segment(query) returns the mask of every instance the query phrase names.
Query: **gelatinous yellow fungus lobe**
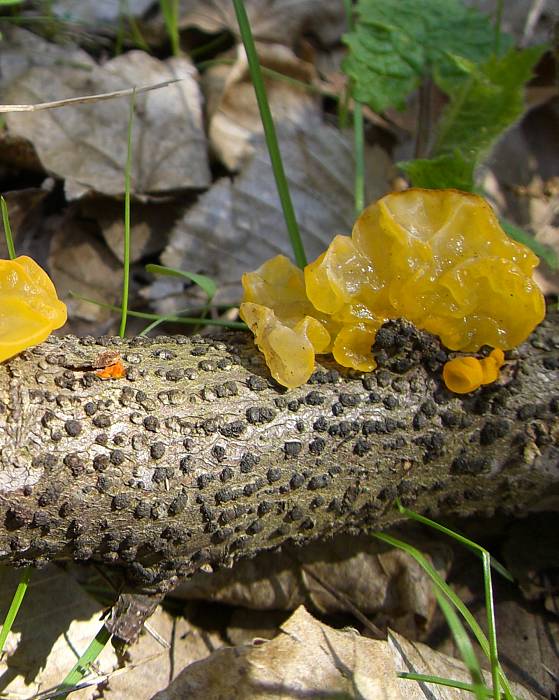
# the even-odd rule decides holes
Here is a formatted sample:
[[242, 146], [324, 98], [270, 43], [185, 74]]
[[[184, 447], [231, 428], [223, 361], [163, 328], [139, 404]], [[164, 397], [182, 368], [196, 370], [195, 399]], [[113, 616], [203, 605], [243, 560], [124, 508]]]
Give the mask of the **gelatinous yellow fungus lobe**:
[[340, 365], [365, 372], [371, 371], [376, 368], [377, 364], [373, 356], [371, 351], [379, 325], [373, 325], [362, 323], [357, 324], [348, 324], [343, 326], [338, 333], [334, 341], [332, 351], [334, 358]]
[[443, 377], [445, 384], [449, 390], [455, 393], [462, 394], [468, 393], [473, 391], [480, 387], [483, 381], [483, 372], [481, 364], [477, 358], [469, 356], [453, 358], [445, 364], [443, 370]]
[[55, 288], [45, 271], [27, 256], [21, 256], [13, 260], [0, 260], [0, 361], [4, 361], [29, 347], [44, 341], [53, 330], [62, 326], [66, 321], [67, 313], [65, 304], [58, 299]]
[[504, 352], [498, 348], [493, 350], [492, 350], [489, 356], [480, 360], [483, 375], [482, 384], [489, 384], [495, 382], [499, 377], [500, 369], [504, 363]]
[[259, 304], [245, 302], [240, 305], [240, 316], [247, 324], [255, 336], [255, 342], [265, 357], [265, 361], [274, 379], [284, 386], [294, 388], [303, 384], [308, 380], [314, 370], [315, 358], [315, 349], [313, 345], [313, 340], [321, 346], [330, 342], [330, 337], [321, 336], [318, 326], [322, 325], [313, 318], [303, 319], [292, 329], [280, 321], [272, 309]]
[[454, 190], [433, 190], [412, 189], [388, 195], [366, 209], [356, 221], [352, 235], [356, 247], [369, 261], [383, 287], [382, 291], [373, 293], [367, 304], [375, 313], [389, 317], [402, 316], [412, 321], [419, 327], [440, 336], [444, 345], [454, 350], [476, 351], [484, 344], [510, 349], [523, 341], [543, 318], [545, 313], [544, 297], [530, 276], [539, 259], [527, 248], [508, 238], [501, 228], [490, 206], [479, 196]]

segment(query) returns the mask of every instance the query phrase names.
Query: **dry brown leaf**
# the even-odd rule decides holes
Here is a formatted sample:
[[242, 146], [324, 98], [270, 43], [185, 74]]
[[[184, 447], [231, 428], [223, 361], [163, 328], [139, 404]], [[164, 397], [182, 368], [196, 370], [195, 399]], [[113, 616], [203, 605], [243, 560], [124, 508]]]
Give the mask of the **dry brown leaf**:
[[[246, 9], [253, 34], [257, 40], [294, 46], [299, 40], [302, 33], [311, 33], [318, 37], [324, 44], [333, 44], [338, 40], [345, 29], [345, 23], [343, 3], [338, 0], [245, 0]], [[225, 30], [238, 34], [238, 27], [233, 5], [229, 0], [181, 0], [180, 27], [196, 26], [206, 32], [213, 33]]]
[[[321, 613], [349, 612], [344, 599], [348, 600], [363, 613], [380, 613], [390, 617], [391, 626], [398, 617], [404, 622], [408, 615], [424, 626], [430, 620], [435, 604], [430, 579], [409, 556], [396, 550], [384, 551], [386, 547], [372, 538], [339, 536], [325, 543], [315, 543], [302, 550], [289, 550], [279, 553], [265, 553], [254, 559], [240, 562], [233, 571], [221, 570], [211, 574], [199, 573], [183, 583], [172, 595], [186, 599], [205, 599], [259, 610], [289, 610], [304, 604]], [[447, 575], [451, 559], [450, 550], [439, 542], [422, 539], [415, 543], [426, 555], [443, 577]], [[321, 584], [322, 580], [339, 593], [341, 597], [332, 596]]]
[[119, 303], [122, 285], [122, 266], [99, 240], [97, 235], [97, 225], [67, 217], [57, 229], [52, 239], [49, 260], [49, 269], [59, 295], [68, 306], [69, 316], [81, 318], [91, 322], [100, 323], [108, 320], [112, 312], [104, 308], [69, 296], [70, 291], [110, 304]]
[[[185, 188], [205, 188], [210, 181], [205, 138], [202, 127], [200, 94], [191, 62], [185, 58], [172, 58], [163, 62], [140, 51], [132, 51], [108, 61], [102, 68], [91, 62], [85, 66], [63, 65], [55, 71], [48, 67], [34, 67], [10, 84], [6, 91], [5, 102], [27, 104], [105, 92], [178, 78], [183, 80], [167, 87], [137, 96], [133, 135], [132, 191], [136, 193], [160, 193]], [[11, 134], [26, 139], [32, 143], [45, 169], [64, 179], [67, 199], [76, 199], [91, 190], [106, 194], [119, 194], [124, 191], [129, 99], [116, 99], [105, 102], [72, 106], [46, 112], [7, 114], [5, 118]]]
[[[240, 45], [236, 52], [236, 59], [232, 65], [217, 65], [204, 73], [203, 87], [208, 105], [209, 137], [212, 148], [219, 159], [231, 170], [237, 170], [262, 140], [262, 123], [244, 49]], [[311, 129], [320, 127], [322, 120], [322, 108], [318, 97], [308, 92], [304, 86], [310, 84], [315, 77], [312, 65], [300, 59], [287, 47], [277, 44], [259, 44], [258, 51], [261, 65], [302, 84], [291, 83], [264, 73], [268, 101], [276, 124], [281, 124], [284, 138], [302, 128]]]
[[[10, 697], [27, 699], [60, 683], [76, 662], [78, 654], [83, 652], [101, 627], [102, 607], [79, 586], [70, 576], [54, 565], [50, 565], [41, 570], [33, 570], [28, 589], [7, 641], [7, 654], [0, 662], [1, 690]], [[7, 610], [21, 575], [19, 571], [2, 567], [1, 577], [0, 610]], [[111, 671], [118, 665], [112, 647], [107, 645], [96, 663], [96, 668], [102, 673]], [[79, 700], [88, 700], [98, 696], [95, 687], [77, 692], [73, 697]]]
[[82, 24], [89, 26], [99, 24], [116, 23], [131, 16], [136, 17], [140, 16], [153, 5], [153, 0], [126, 0], [125, 4], [111, 0], [95, 0], [95, 2], [75, 2], [75, 0], [56, 0], [51, 3], [49, 8], [51, 12], [65, 22]]
[[[150, 203], [134, 202], [131, 207], [130, 259], [133, 264], [146, 257], [160, 252], [164, 247], [167, 241], [168, 235], [175, 221], [180, 216], [180, 208], [172, 202], [158, 203]], [[106, 197], [83, 198], [80, 204], [80, 212], [83, 217], [97, 221], [107, 244], [115, 256], [121, 263], [124, 259], [124, 219], [122, 203]]]
[[[243, 272], [255, 269], [267, 259], [281, 253], [290, 257], [292, 253], [266, 147], [261, 144], [238, 177], [233, 180], [226, 178], [219, 179], [178, 222], [171, 233], [169, 244], [162, 255], [162, 261], [166, 265], [208, 275], [220, 285], [214, 301], [224, 303], [236, 303], [241, 295], [240, 280]], [[354, 218], [353, 187], [354, 169], [352, 138], [327, 124], [316, 128], [288, 133], [285, 139], [280, 137], [280, 145], [295, 210], [308, 259], [312, 260], [323, 252], [336, 233], [350, 234]], [[388, 191], [392, 164], [383, 150], [377, 147], [368, 150], [370, 173], [366, 179], [369, 202]], [[169, 313], [186, 305], [184, 298], [165, 298], [154, 304], [158, 312]]]
[[[391, 633], [388, 641], [366, 639], [353, 631], [339, 631], [317, 621], [301, 606], [282, 626], [280, 634], [270, 642], [257, 641], [252, 645], [218, 650], [205, 660], [186, 668], [168, 688], [154, 696], [151, 700], [160, 700], [236, 698], [247, 700], [268, 700], [299, 697], [318, 697], [322, 698], [357, 697], [366, 700], [425, 700], [426, 694], [422, 686], [416, 682], [398, 678], [397, 672], [415, 670], [421, 673], [432, 673], [469, 682], [469, 674], [461, 662], [434, 651], [424, 645], [411, 643], [397, 633]], [[470, 700], [471, 695], [465, 691], [440, 686], [433, 689], [432, 695], [440, 700]], [[513, 691], [523, 700], [535, 700], [535, 696], [516, 686]]]

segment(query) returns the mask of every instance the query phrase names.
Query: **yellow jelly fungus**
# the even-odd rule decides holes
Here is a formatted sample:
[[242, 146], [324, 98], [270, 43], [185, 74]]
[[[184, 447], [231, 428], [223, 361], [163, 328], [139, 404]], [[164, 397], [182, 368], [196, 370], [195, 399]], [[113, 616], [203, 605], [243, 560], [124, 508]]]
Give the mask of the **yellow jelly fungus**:
[[53, 330], [60, 327], [66, 322], [67, 312], [65, 304], [58, 299], [53, 283], [43, 269], [28, 256], [21, 256], [13, 260], [0, 260], [0, 362], [10, 358], [27, 348], [45, 340]]
[[445, 364], [443, 370], [443, 379], [447, 388], [455, 393], [462, 394], [472, 392], [481, 386], [483, 379], [483, 372], [481, 364], [477, 358], [470, 356], [453, 358]]
[[[387, 195], [364, 210], [355, 223], [351, 237], [337, 235], [326, 251], [301, 271], [281, 255], [271, 259], [254, 272], [243, 275], [244, 301], [240, 313], [254, 331], [260, 348], [267, 345], [266, 332], [284, 327], [292, 334], [282, 333], [281, 353], [275, 350], [276, 366], [272, 372], [278, 381], [287, 386], [296, 386], [295, 377], [309, 376], [309, 360], [305, 359], [305, 372], [298, 366], [299, 354], [290, 355], [287, 339], [292, 338], [300, 354], [301, 337], [305, 339], [305, 352], [332, 352], [339, 364], [367, 372], [376, 366], [371, 349], [378, 329], [387, 319], [404, 317], [422, 329], [440, 337], [442, 343], [452, 350], [472, 352], [485, 345], [506, 350], [521, 344], [545, 315], [544, 297], [530, 275], [539, 260], [528, 248], [508, 238], [501, 228], [490, 206], [479, 196], [454, 190], [426, 190], [417, 188]], [[453, 379], [453, 385], [468, 387], [496, 380], [503, 359], [501, 350], [480, 361], [470, 357], [463, 367], [463, 380]], [[322, 336], [325, 330], [330, 342], [321, 349], [315, 335]], [[246, 303], [262, 307], [258, 314], [245, 310]], [[304, 330], [301, 321], [313, 318], [318, 325], [306, 320]], [[276, 367], [281, 354], [281, 371]]]
[[455, 393], [462, 394], [472, 392], [481, 386], [495, 382], [499, 377], [499, 371], [504, 363], [504, 352], [500, 349], [493, 349], [488, 357], [480, 359], [470, 356], [457, 357], [446, 363], [443, 369], [443, 379], [447, 388]]

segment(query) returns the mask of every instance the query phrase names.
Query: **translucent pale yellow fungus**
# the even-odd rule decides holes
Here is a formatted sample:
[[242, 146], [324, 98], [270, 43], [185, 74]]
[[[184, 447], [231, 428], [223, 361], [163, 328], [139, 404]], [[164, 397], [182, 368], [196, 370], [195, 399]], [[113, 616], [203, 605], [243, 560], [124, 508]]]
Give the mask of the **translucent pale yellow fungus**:
[[54, 286], [45, 271], [30, 258], [26, 256], [21, 256], [13, 260], [0, 260], [0, 361], [4, 361], [31, 346], [39, 343], [46, 339], [54, 329], [61, 327], [66, 321], [67, 313], [65, 304], [58, 299]]
[[[507, 237], [488, 204], [479, 196], [454, 190], [412, 189], [387, 195], [364, 210], [355, 223], [351, 236], [336, 236], [326, 251], [306, 267], [303, 273], [282, 256], [270, 260], [255, 272], [244, 275], [245, 301], [273, 310], [275, 321], [292, 330], [305, 318], [313, 318], [329, 333], [330, 343], [321, 351], [306, 330], [302, 335], [317, 353], [332, 351], [339, 364], [363, 371], [376, 367], [371, 349], [378, 329], [386, 319], [402, 317], [411, 321], [418, 327], [439, 336], [443, 344], [452, 350], [477, 351], [483, 345], [509, 349], [521, 343], [545, 316], [544, 297], [530, 276], [539, 260], [529, 249]], [[490, 377], [498, 378], [498, 364], [492, 355], [480, 361], [472, 357], [464, 366], [470, 376], [462, 379], [463, 386], [474, 386], [474, 363], [481, 374], [478, 386]], [[273, 376], [286, 376], [288, 367], [298, 361], [283, 347], [285, 369]], [[270, 321], [261, 313], [261, 320], [253, 326], [263, 346], [262, 324]]]

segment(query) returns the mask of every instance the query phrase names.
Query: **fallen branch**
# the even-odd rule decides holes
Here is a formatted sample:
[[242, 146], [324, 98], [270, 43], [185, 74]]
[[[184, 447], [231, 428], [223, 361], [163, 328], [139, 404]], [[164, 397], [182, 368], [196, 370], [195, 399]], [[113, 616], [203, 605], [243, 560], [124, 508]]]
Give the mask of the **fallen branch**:
[[[555, 315], [544, 322], [530, 341], [513, 353], [499, 383], [462, 397], [450, 394], [441, 384], [441, 367], [446, 358], [437, 341], [401, 321], [386, 325], [376, 346], [381, 367], [372, 374], [342, 373], [332, 364], [320, 366], [308, 385], [287, 392], [273, 383], [248, 334], [233, 333], [210, 337], [138, 339], [56, 337], [0, 366], [0, 549], [2, 562], [28, 566], [61, 559], [93, 560], [125, 567], [130, 583], [145, 590], [168, 590], [180, 577], [217, 563], [231, 565], [235, 559], [279, 546], [287, 540], [299, 543], [341, 531], [360, 531], [385, 527], [399, 518], [392, 504], [396, 496], [416, 510], [438, 517], [492, 514], [495, 510], [521, 514], [544, 507], [557, 483], [559, 389], [557, 383], [559, 328]], [[104, 380], [96, 375], [100, 354], [108, 348], [119, 352], [127, 368], [127, 379]]]

